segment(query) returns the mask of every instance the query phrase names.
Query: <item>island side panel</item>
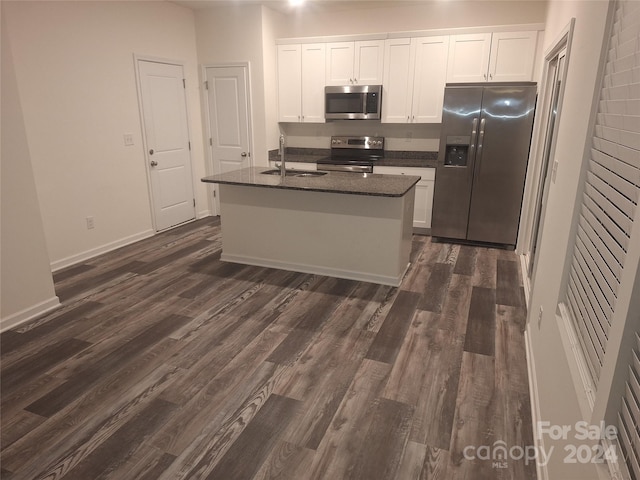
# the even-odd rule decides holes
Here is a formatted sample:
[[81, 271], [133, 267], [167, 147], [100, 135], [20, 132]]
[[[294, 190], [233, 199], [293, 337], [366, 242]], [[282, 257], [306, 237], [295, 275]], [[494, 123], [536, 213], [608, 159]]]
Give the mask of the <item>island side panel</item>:
[[403, 197], [389, 197], [306, 191], [221, 184], [220, 189], [222, 240], [222, 260], [346, 278], [398, 286], [408, 266], [411, 247], [412, 217], [415, 188], [411, 188]]

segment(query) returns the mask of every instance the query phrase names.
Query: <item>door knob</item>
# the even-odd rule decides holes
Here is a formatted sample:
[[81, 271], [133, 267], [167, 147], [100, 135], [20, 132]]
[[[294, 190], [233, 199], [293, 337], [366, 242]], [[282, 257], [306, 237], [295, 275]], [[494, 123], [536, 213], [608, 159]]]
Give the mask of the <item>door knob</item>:
[[242, 152], [241, 155], [241, 157], [247, 157], [247, 153], [246, 152]]
[[157, 161], [153, 160], [150, 163], [151, 166], [154, 167], [158, 165]]
[[152, 149], [149, 150], [149, 155], [153, 155], [154, 154], [154, 150]]

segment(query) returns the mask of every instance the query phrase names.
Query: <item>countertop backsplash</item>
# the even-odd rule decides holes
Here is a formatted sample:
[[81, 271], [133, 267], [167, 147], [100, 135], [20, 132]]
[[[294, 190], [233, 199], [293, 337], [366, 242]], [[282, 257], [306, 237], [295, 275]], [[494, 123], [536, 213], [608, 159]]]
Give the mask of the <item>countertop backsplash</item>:
[[[376, 162], [373, 166], [391, 166], [404, 167], [435, 168], [438, 152], [436, 151], [415, 151], [385, 150], [384, 157]], [[316, 163], [319, 159], [330, 155], [330, 149], [326, 148], [312, 148], [286, 147], [285, 154], [285, 160], [290, 162], [311, 163]], [[280, 161], [279, 149], [269, 150], [269, 161]]]

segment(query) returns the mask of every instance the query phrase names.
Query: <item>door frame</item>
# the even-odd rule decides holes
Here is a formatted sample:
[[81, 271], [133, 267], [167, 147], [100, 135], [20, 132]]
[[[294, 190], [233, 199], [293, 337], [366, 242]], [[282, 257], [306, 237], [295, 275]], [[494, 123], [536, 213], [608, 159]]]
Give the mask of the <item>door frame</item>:
[[[524, 199], [521, 217], [521, 223], [518, 235], [516, 253], [520, 255], [522, 274], [526, 299], [528, 304], [530, 294], [535, 276], [536, 263], [534, 259], [534, 266], [529, 276], [529, 258], [534, 241], [532, 237], [535, 229], [534, 225], [537, 205], [544, 199], [537, 197], [541, 182], [547, 180], [542, 192], [543, 197], [548, 190], [553, 168], [548, 169], [546, 180], [540, 178], [544, 163], [545, 148], [549, 123], [549, 111], [553, 97], [554, 85], [550, 85], [548, 81], [551, 63], [562, 51], [566, 49], [564, 69], [564, 77], [565, 81], [561, 87], [558, 98], [558, 106], [562, 105], [568, 70], [575, 22], [573, 17], [556, 39], [547, 50], [544, 56], [544, 68], [540, 79], [541, 87], [539, 92], [536, 118], [524, 195]], [[540, 246], [539, 239], [541, 239], [546, 211], [542, 210], [539, 217], [538, 242], [538, 250]], [[559, 109], [555, 119], [555, 129], [557, 129], [561, 118], [561, 109]], [[553, 158], [549, 158], [549, 162], [553, 162]]]
[[[205, 82], [207, 78], [206, 72], [207, 68], [215, 68], [238, 67], [244, 68], [246, 72], [246, 86], [248, 137], [249, 144], [248, 148], [250, 152], [254, 152], [254, 135], [252, 109], [252, 86], [251, 65], [249, 61], [242, 61], [240, 62], [227, 62], [202, 64], [200, 71], [200, 83], [202, 90], [201, 100], [203, 116], [205, 120], [205, 134], [204, 143], [206, 155], [205, 167], [207, 175], [214, 175], [220, 172], [213, 158], [212, 146], [210, 142], [212, 135], [211, 121], [208, 102], [208, 91], [205, 86]], [[219, 189], [217, 184], [206, 183], [207, 195], [207, 201], [212, 215], [216, 216], [220, 214], [219, 200]], [[252, 165], [255, 163], [253, 153], [250, 160]]]
[[[149, 212], [154, 233], [159, 233], [156, 223], [153, 198], [149, 156], [148, 155], [149, 148], [146, 136], [142, 98], [142, 85], [139, 67], [139, 61], [145, 61], [149, 62], [180, 66], [186, 79], [185, 61], [175, 60], [162, 57], [143, 55], [134, 53], [133, 57], [136, 82], [138, 104], [140, 120], [140, 131], [143, 157], [145, 164], [145, 172], [147, 180], [148, 197], [149, 205]], [[189, 104], [185, 89], [185, 100], [187, 131], [190, 143], [191, 141], [191, 133]], [[191, 167], [191, 181], [195, 199], [197, 190], [194, 177], [193, 158], [191, 148], [189, 151], [189, 160]], [[197, 210], [197, 199], [194, 207], [195, 219], [198, 219]]]

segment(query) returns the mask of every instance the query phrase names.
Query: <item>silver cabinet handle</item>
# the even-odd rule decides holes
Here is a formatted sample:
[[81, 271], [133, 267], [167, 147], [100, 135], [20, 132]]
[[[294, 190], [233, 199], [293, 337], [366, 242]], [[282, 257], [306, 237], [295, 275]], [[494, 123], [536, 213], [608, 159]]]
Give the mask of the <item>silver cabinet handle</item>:
[[246, 152], [242, 152], [241, 155], [241, 157], [247, 157], [247, 153]]
[[149, 155], [153, 155], [154, 154], [154, 150], [152, 149], [149, 150]]
[[153, 160], [150, 163], [151, 166], [154, 167], [158, 165], [157, 161]]

